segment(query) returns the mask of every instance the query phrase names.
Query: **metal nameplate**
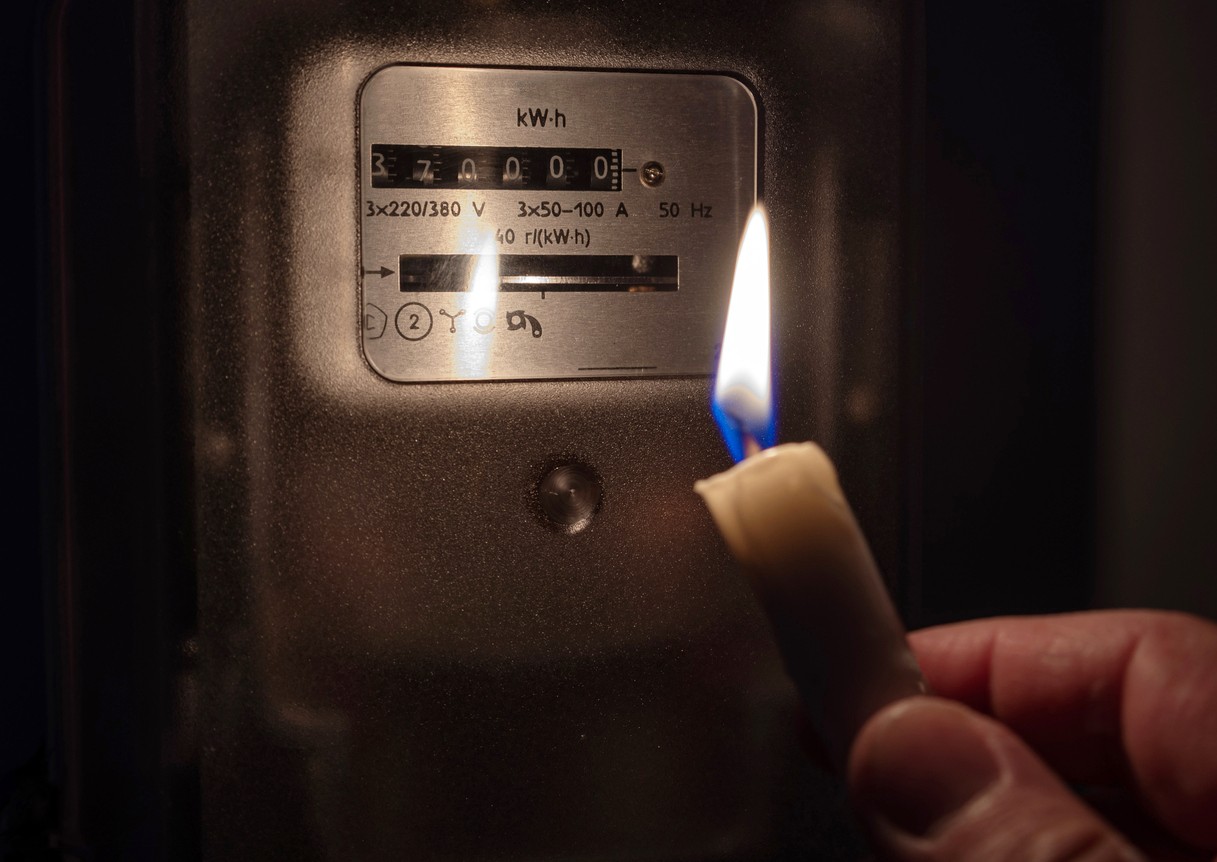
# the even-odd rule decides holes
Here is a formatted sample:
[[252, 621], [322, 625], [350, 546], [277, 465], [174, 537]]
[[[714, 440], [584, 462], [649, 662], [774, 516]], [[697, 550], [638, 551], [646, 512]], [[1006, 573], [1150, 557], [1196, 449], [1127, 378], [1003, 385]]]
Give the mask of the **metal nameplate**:
[[362, 344], [367, 361], [386, 379], [411, 382], [489, 379], [536, 379], [710, 374], [721, 332], [740, 232], [756, 195], [757, 106], [748, 88], [731, 76], [393, 66], [376, 72], [363, 86], [359, 108]]

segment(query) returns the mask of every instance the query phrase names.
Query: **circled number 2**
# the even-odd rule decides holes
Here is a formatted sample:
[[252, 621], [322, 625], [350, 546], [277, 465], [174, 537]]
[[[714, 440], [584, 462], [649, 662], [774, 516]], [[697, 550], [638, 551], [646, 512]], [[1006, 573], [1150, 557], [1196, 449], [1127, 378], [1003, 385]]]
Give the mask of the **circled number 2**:
[[395, 325], [401, 337], [409, 341], [420, 341], [430, 334], [433, 324], [433, 317], [427, 306], [417, 302], [410, 302], [403, 305], [398, 311], [395, 318]]

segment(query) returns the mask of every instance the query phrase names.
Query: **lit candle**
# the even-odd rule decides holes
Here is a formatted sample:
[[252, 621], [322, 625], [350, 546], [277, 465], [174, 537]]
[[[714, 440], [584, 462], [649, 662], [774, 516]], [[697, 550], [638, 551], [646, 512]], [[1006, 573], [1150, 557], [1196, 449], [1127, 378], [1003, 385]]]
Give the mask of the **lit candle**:
[[904, 629], [884, 586], [866, 542], [838, 483], [836, 471], [826, 454], [812, 442], [771, 447], [775, 435], [769, 365], [768, 246], [764, 213], [758, 206], [750, 218], [740, 248], [713, 397], [714, 413], [737, 465], [696, 485], [733, 556], [739, 561], [770, 620], [785, 663], [830, 758], [840, 767], [859, 728], [883, 705], [926, 690], [924, 680], [906, 642]]

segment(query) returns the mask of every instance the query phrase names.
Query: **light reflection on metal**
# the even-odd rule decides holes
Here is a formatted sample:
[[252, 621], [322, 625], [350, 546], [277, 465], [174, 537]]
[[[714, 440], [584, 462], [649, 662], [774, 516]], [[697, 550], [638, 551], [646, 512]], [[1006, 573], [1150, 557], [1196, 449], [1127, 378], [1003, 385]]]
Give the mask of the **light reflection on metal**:
[[776, 443], [776, 426], [773, 406], [770, 343], [769, 259], [767, 221], [762, 207], [757, 205], [748, 219], [738, 255], [711, 403], [713, 414], [733, 458], [738, 462], [745, 457], [745, 442], [749, 437], [763, 449]]
[[458, 377], [465, 379], [485, 378], [498, 325], [499, 263], [494, 234], [486, 233], [481, 237], [480, 248], [473, 242], [470, 249], [480, 255], [471, 273], [469, 288], [463, 295], [459, 318], [452, 321], [454, 328], [454, 364]]

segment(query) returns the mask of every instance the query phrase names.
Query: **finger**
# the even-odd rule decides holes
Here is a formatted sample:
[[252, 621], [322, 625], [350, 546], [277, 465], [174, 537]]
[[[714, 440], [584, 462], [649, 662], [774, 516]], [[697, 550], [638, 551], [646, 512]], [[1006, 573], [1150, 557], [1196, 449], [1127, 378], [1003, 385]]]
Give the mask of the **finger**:
[[956, 860], [1043, 862], [1136, 860], [1144, 858], [1123, 838], [1073, 795], [1015, 735], [998, 723], [959, 704], [937, 698], [915, 697], [884, 708], [864, 726], [851, 753], [849, 775], [851, 796], [877, 850], [884, 858], [910, 862], [950, 862]]
[[1217, 847], [1217, 630], [1217, 626], [1184, 614], [1142, 611], [1122, 611], [976, 621], [921, 631], [909, 637], [933, 691], [992, 715], [1024, 739], [1067, 780], [1081, 783], [1126, 782], [1134, 787], [1157, 820], [1183, 840], [1201, 847]]

